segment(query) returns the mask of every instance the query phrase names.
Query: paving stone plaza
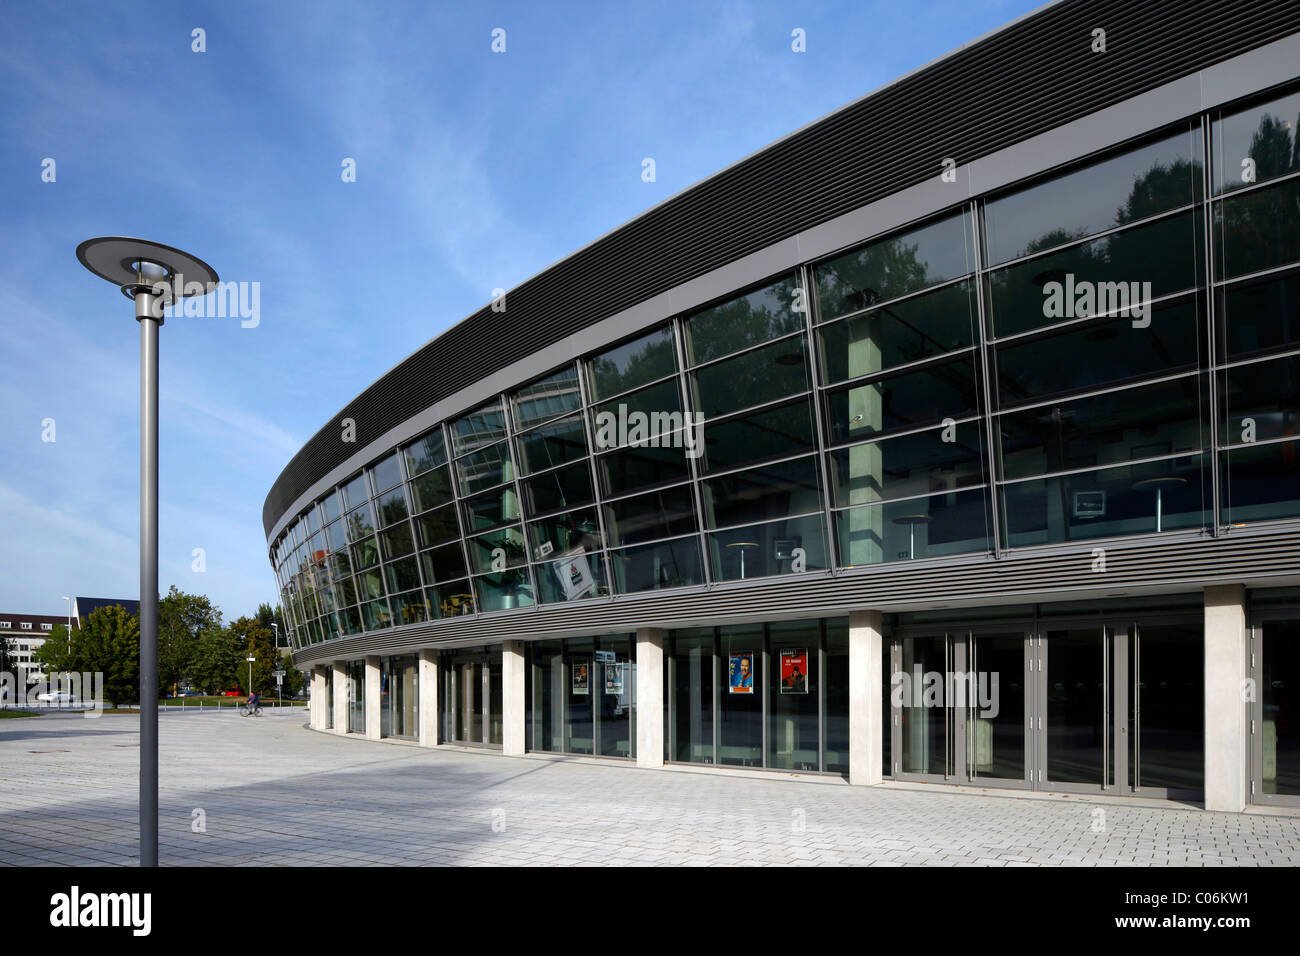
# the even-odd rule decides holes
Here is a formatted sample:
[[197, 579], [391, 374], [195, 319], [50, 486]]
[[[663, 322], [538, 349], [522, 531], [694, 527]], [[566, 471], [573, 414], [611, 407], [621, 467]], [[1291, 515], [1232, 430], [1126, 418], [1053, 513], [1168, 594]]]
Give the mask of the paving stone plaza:
[[[941, 788], [851, 787], [838, 778], [742, 772], [641, 769], [616, 762], [481, 752], [378, 742], [309, 731], [301, 709], [244, 719], [232, 711], [165, 712], [160, 715], [160, 853], [162, 865], [684, 865], [1293, 866], [1300, 863], [1300, 816], [1261, 811], [1233, 814], [1115, 799], [951, 793]], [[136, 864], [138, 736], [135, 716], [50, 715], [0, 721], [0, 866]]]

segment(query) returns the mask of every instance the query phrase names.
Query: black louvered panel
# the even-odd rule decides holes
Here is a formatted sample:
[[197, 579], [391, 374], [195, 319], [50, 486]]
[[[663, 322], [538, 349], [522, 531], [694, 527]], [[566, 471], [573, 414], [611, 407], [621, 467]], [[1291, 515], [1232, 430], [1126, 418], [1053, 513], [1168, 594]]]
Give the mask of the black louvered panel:
[[[422, 347], [342, 409], [288, 464], [266, 498], [263, 517], [266, 532], [313, 482], [338, 465], [358, 446], [339, 442], [338, 419], [355, 418], [360, 446], [437, 402], [537, 350], [690, 279], [938, 174], [944, 156], [963, 164], [1300, 29], [1300, 0], [1081, 0], [1054, 5], [827, 118], [681, 194], [509, 292], [509, 313], [497, 314], [485, 307]], [[1108, 53], [1090, 52], [1091, 30], [1106, 29]]]

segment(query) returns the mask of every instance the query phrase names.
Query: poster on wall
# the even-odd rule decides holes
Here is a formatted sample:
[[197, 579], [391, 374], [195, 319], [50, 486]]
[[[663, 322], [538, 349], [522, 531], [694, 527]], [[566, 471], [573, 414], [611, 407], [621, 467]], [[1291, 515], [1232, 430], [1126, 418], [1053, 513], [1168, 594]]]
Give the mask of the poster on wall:
[[576, 695], [585, 696], [589, 694], [589, 663], [584, 659], [573, 661], [572, 668], [572, 693]]
[[729, 693], [734, 694], [754, 694], [754, 653], [750, 652], [729, 655]]
[[604, 675], [605, 695], [621, 696], [624, 691], [624, 663], [618, 662], [610, 662], [603, 665]]
[[781, 649], [780, 654], [780, 694], [808, 694], [808, 649]]

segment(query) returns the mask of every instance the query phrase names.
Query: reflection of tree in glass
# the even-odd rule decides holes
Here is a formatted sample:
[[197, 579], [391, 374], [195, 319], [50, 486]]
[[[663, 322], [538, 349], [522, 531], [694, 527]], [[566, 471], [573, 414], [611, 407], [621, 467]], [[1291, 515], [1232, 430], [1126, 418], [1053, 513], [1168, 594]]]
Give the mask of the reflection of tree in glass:
[[654, 335], [636, 351], [622, 360], [607, 356], [598, 358], [593, 363], [592, 367], [595, 379], [603, 384], [599, 389], [599, 397], [608, 396], [632, 387], [636, 384], [661, 378], [673, 372], [676, 367], [673, 341], [671, 336]]
[[[1266, 187], [1227, 199], [1218, 208], [1218, 223], [1222, 229], [1224, 274], [1231, 276], [1288, 262], [1300, 256], [1300, 230], [1296, 224], [1300, 219], [1300, 189], [1293, 181], [1273, 187]], [[1266, 114], [1252, 138], [1250, 156], [1255, 162], [1257, 181], [1280, 175], [1300, 166], [1300, 137], [1293, 138], [1292, 131], [1280, 120]]]
[[887, 300], [924, 285], [927, 280], [928, 263], [917, 260], [919, 243], [907, 243], [902, 237], [870, 245], [819, 267], [817, 272], [820, 318], [824, 320], [869, 307], [877, 302]]
[[721, 356], [749, 345], [753, 345], [794, 331], [803, 325], [802, 315], [793, 310], [798, 283], [792, 275], [758, 291], [732, 300], [697, 314], [690, 319], [690, 327], [694, 360], [700, 362]]
[[1296, 128], [1300, 126], [1300, 117], [1292, 124], [1265, 113], [1257, 131], [1253, 134], [1248, 154], [1254, 162], [1256, 182], [1282, 175], [1300, 167], [1300, 136], [1295, 135]]
[[1156, 163], [1144, 174], [1136, 179], [1128, 199], [1116, 210], [1114, 225], [1121, 226], [1189, 203], [1200, 194], [1196, 186], [1202, 174], [1201, 163], [1180, 159], [1168, 165]]

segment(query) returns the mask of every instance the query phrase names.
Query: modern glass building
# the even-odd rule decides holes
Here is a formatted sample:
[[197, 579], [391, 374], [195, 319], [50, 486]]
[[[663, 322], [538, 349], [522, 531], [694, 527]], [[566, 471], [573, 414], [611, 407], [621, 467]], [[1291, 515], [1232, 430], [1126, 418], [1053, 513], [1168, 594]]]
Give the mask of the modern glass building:
[[1219, 810], [1300, 801], [1300, 64], [1300, 12], [1294, 4], [1157, 1], [1054, 3], [842, 109], [650, 210], [434, 338], [339, 411], [288, 465], [268, 496], [263, 519], [299, 666], [312, 672], [314, 729], [503, 750], [587, 755], [649, 766], [695, 764], [844, 775], [855, 785], [895, 781], [1194, 799]]

